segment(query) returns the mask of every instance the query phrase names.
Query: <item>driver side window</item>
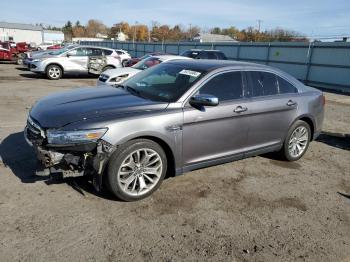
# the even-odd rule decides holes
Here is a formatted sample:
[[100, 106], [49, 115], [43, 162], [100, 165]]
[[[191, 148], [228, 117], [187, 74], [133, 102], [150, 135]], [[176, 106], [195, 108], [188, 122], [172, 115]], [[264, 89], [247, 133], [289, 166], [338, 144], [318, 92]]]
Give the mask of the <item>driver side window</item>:
[[227, 73], [223, 73], [213, 78], [206, 83], [200, 88], [199, 93], [202, 94], [208, 94], [212, 95], [216, 97], [221, 101], [225, 101], [243, 98], [244, 97], [243, 90], [243, 80], [241, 72], [229, 72]]

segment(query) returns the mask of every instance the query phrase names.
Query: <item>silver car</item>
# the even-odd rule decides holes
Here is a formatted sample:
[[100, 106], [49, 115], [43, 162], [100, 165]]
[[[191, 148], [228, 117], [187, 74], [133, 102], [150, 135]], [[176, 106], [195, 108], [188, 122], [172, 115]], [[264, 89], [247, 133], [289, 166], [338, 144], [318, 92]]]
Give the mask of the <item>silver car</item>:
[[193, 170], [269, 152], [276, 152], [289, 162], [300, 159], [306, 152], [310, 142], [320, 134], [324, 116], [324, 97], [322, 92], [304, 85], [293, 77], [279, 70], [267, 66], [240, 62], [213, 60], [176, 60], [160, 64], [139, 73], [129, 79], [117, 88], [79, 89], [43, 98], [31, 109], [25, 133], [28, 142], [35, 147], [38, 157], [49, 173], [54, 174], [59, 173], [66, 175], [74, 172], [79, 175], [91, 175], [93, 184], [98, 192], [104, 184], [116, 196], [126, 201], [133, 201], [147, 197], [157, 189], [166, 175], [176, 175]]
[[44, 74], [50, 79], [55, 80], [59, 79], [65, 74], [88, 74], [88, 65], [89, 57], [96, 56], [105, 56], [107, 60], [104, 70], [122, 67], [121, 61], [119, 56], [115, 50], [113, 49], [99, 47], [87, 46], [77, 46], [72, 48], [69, 47], [60, 49], [46, 54], [32, 60], [29, 67], [32, 72]]

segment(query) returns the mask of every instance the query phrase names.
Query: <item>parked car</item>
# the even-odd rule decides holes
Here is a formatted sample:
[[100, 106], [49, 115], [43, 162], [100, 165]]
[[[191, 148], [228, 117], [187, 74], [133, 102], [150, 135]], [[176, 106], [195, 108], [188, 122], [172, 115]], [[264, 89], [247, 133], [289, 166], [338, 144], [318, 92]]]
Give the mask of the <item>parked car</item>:
[[55, 44], [50, 46], [49, 46], [45, 49], [48, 50], [53, 50], [60, 49], [64, 47], [64, 45], [60, 44]]
[[3, 42], [0, 41], [0, 61], [12, 61], [17, 63], [18, 64], [23, 64], [24, 54], [26, 52], [30, 49], [27, 48], [29, 48], [28, 44], [24, 42], [20, 42], [16, 43], [11, 41], [7, 41]]
[[[34, 59], [38, 59], [45, 56], [55, 55], [56, 54], [55, 50], [52, 50], [48, 49], [46, 50], [41, 50], [26, 52], [25, 55], [23, 63], [25, 65], [30, 69], [30, 62]], [[69, 44], [71, 45], [66, 45], [64, 48], [67, 50], [71, 49], [75, 47], [76, 47], [80, 46], [76, 44]]]
[[123, 67], [125, 67], [128, 60], [131, 59], [131, 55], [126, 51], [121, 49], [117, 49], [114, 51], [116, 51], [120, 58], [122, 63]]
[[97, 81], [97, 86], [101, 87], [102, 86], [111, 86], [120, 84], [134, 75], [141, 71], [163, 62], [181, 59], [190, 59], [190, 58], [172, 55], [163, 55], [159, 56], [152, 56], [145, 59], [130, 67], [127, 67], [107, 70], [100, 75]]
[[37, 46], [38, 51], [39, 50], [47, 50], [47, 48], [52, 46], [55, 45], [51, 42], [45, 42], [40, 44]]
[[154, 53], [150, 53], [138, 58], [132, 58], [128, 60], [125, 64], [125, 67], [129, 67], [134, 65], [140, 61], [145, 59], [146, 58], [153, 56], [166, 55], [165, 53], [157, 52], [152, 52]]
[[263, 65], [242, 62], [211, 60], [177, 60], [167, 62], [143, 71], [123, 83], [119, 88], [79, 89], [49, 96], [36, 103], [30, 111], [25, 132], [26, 140], [35, 147], [38, 157], [46, 168], [52, 171], [76, 170], [77, 174], [93, 174], [93, 185], [100, 191], [103, 184], [116, 196], [126, 201], [139, 200], [152, 194], [160, 185], [166, 174], [179, 174], [200, 168], [219, 164], [268, 152], [277, 152], [288, 161], [296, 161], [304, 155], [311, 141], [319, 135], [323, 124], [325, 98], [319, 90], [306, 86], [291, 76], [279, 70]]
[[212, 59], [223, 60], [227, 60], [227, 58], [223, 52], [219, 50], [208, 50], [196, 49], [193, 49], [186, 51], [180, 55], [187, 57], [189, 57], [195, 59]]
[[116, 68], [122, 66], [119, 56], [114, 49], [105, 48], [101, 47], [85, 46], [76, 46], [70, 49], [69, 47], [50, 52], [38, 58], [33, 59], [30, 63], [30, 70], [36, 73], [45, 74], [49, 79], [56, 80], [61, 78], [65, 74], [88, 74], [88, 66], [89, 56], [106, 56], [107, 60], [106, 69]]

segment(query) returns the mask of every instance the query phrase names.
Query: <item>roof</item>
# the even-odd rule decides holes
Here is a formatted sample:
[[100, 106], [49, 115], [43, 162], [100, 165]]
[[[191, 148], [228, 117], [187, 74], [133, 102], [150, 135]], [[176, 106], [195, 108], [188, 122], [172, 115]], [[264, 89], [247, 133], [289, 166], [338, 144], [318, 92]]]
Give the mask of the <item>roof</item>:
[[203, 52], [201, 51], [210, 52], [217, 52], [224, 53], [220, 50], [214, 50], [200, 49], [191, 49], [184, 52], [190, 51], [191, 52]]
[[28, 30], [37, 31], [41, 31], [43, 30], [42, 26], [38, 26], [30, 24], [15, 23], [1, 22], [0, 23], [0, 28], [17, 29]]
[[219, 68], [229, 67], [260, 68], [266, 68], [270, 69], [272, 68], [264, 65], [246, 62], [237, 61], [225, 60], [219, 60], [197, 59], [189, 59], [187, 60], [177, 60], [169, 61], [168, 63], [174, 64], [182, 66], [185, 66], [194, 70], [205, 71], [212, 71]]
[[193, 36], [193, 40], [197, 40], [201, 42], [238, 42], [229, 36], [227, 35], [214, 34], [204, 33], [200, 33], [194, 37]]

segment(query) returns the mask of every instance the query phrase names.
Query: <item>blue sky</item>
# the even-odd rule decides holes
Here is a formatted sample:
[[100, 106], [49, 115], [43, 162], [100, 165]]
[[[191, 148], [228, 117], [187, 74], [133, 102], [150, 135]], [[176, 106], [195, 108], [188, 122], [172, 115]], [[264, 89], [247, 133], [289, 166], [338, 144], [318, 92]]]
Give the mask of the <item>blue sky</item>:
[[232, 25], [241, 29], [257, 25], [257, 20], [262, 20], [262, 29], [268, 29], [280, 27], [298, 31], [308, 36], [315, 36], [350, 35], [350, 0], [273, 0], [247, 0], [243, 1], [227, 0], [178, 0], [174, 1], [158, 0], [135, 0], [131, 1], [123, 0], [100, 0], [96, 1], [84, 0], [61, 0], [57, 1], [37, 0], [33, 1], [24, 0], [6, 1], [6, 6], [0, 17], [0, 21], [31, 23], [41, 23], [61, 26], [68, 20], [74, 21], [79, 20], [84, 24], [91, 18], [98, 19], [109, 26], [122, 20], [133, 24], [137, 21], [151, 26], [151, 20], [172, 25], [181, 24], [187, 28], [189, 24], [201, 26], [206, 29], [216, 26], [227, 27]]

